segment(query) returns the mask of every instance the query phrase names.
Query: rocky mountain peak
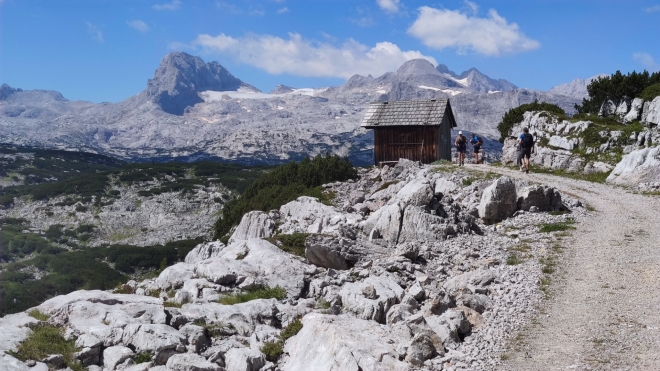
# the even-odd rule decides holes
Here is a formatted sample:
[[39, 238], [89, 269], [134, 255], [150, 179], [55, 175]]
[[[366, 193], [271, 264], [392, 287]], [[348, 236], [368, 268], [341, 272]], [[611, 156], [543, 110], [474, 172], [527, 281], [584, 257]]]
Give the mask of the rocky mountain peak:
[[294, 88], [284, 85], [278, 85], [268, 94], [276, 94], [274, 95], [280, 94], [284, 94], [289, 93], [294, 91]]
[[17, 92], [21, 92], [23, 90], [19, 88], [13, 88], [4, 82], [0, 87], [0, 100], [4, 100], [8, 98], [11, 95]]
[[414, 59], [406, 62], [397, 70], [396, 75], [438, 75], [440, 74], [435, 68], [432, 63], [424, 59]]
[[554, 94], [559, 94], [579, 98], [584, 98], [588, 97], [587, 86], [594, 80], [599, 79], [597, 78], [608, 76], [605, 74], [599, 74], [586, 79], [577, 78], [568, 83], [564, 83], [557, 86], [552, 87], [548, 92]]
[[209, 90], [218, 91], [234, 91], [241, 87], [246, 87], [252, 90], [257, 90], [234, 76], [218, 62], [205, 63], [201, 58], [182, 52], [174, 52], [166, 55], [155, 72], [153, 78], [148, 81], [146, 95], [164, 111], [172, 114], [181, 115], [187, 107], [203, 101], [196, 93]]

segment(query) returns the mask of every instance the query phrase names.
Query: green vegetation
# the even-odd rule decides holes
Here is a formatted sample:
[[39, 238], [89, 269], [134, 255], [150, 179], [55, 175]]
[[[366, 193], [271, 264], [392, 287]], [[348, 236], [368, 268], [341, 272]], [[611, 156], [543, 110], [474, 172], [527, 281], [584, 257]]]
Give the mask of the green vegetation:
[[540, 167], [531, 167], [530, 171], [534, 173], [541, 173], [554, 175], [564, 177], [592, 182], [597, 183], [604, 183], [611, 172], [597, 172], [593, 173], [573, 172], [567, 171], [563, 169], [551, 169]]
[[193, 324], [203, 327], [206, 331], [208, 335], [213, 338], [219, 338], [227, 336], [236, 335], [237, 331], [234, 325], [230, 323], [226, 324], [221, 322], [219, 323], [215, 323], [207, 324], [204, 318], [201, 318], [194, 321]]
[[[619, 71], [609, 76], [598, 78], [590, 83], [587, 88], [590, 97], [584, 99], [581, 105], [575, 105], [576, 110], [580, 113], [589, 114], [597, 114], [603, 102], [609, 99], [614, 100], [618, 100], [624, 97], [634, 98], [635, 97], [651, 97], [653, 93], [658, 91], [659, 87], [652, 88], [653, 85], [660, 84], [660, 72], [655, 72], [651, 74], [646, 70], [640, 73], [634, 72], [624, 75]], [[647, 91], [647, 87], [652, 89]]]
[[153, 361], [152, 360], [152, 356], [150, 353], [146, 352], [141, 352], [136, 355], [133, 360], [134, 360], [136, 364], [144, 363]]
[[274, 298], [280, 300], [284, 299], [286, 295], [286, 290], [281, 287], [278, 286], [274, 287], [259, 287], [247, 290], [244, 292], [235, 293], [222, 297], [217, 301], [221, 304], [230, 305], [246, 302], [258, 299], [269, 299]]
[[354, 179], [357, 175], [356, 170], [347, 158], [326, 154], [325, 156], [319, 155], [312, 159], [307, 157], [299, 163], [293, 162], [280, 166], [261, 176], [245, 190], [241, 196], [228, 202], [222, 210], [222, 217], [215, 223], [215, 238], [226, 237], [232, 227], [238, 224], [245, 213], [254, 210], [267, 211], [278, 208], [282, 205], [304, 195], [318, 198], [322, 200], [327, 200], [320, 186], [325, 183]]
[[517, 265], [523, 263], [524, 261], [520, 256], [516, 254], [512, 254], [508, 256], [506, 262], [507, 265]]
[[640, 98], [646, 101], [651, 101], [655, 98], [659, 96], [660, 96], [660, 83], [656, 83], [654, 84], [649, 86], [645, 88], [639, 96], [639, 98]]
[[515, 124], [520, 123], [523, 119], [523, 114], [528, 111], [545, 111], [562, 117], [566, 115], [564, 110], [558, 106], [553, 104], [535, 101], [528, 104], [524, 104], [510, 110], [505, 113], [500, 123], [498, 123], [497, 128], [500, 133], [500, 142], [503, 143], [505, 138], [509, 137], [509, 132]]
[[40, 324], [32, 327], [32, 334], [23, 342], [19, 346], [16, 352], [9, 351], [8, 353], [21, 361], [34, 360], [40, 360], [52, 354], [59, 354], [63, 355], [65, 365], [76, 371], [81, 371], [84, 369], [82, 365], [75, 357], [77, 350], [75, 346], [75, 339], [66, 340], [63, 335], [63, 330], [51, 325], [44, 324]]
[[554, 273], [556, 265], [557, 264], [554, 258], [550, 256], [546, 257], [543, 257], [539, 258], [539, 262], [542, 266], [542, 272], [546, 274], [550, 274]]
[[261, 350], [266, 356], [267, 359], [272, 362], [276, 362], [278, 358], [282, 355], [283, 351], [283, 347], [286, 341], [290, 338], [296, 335], [303, 327], [302, 323], [299, 318], [294, 319], [287, 327], [283, 329], [278, 340], [265, 342]]
[[310, 234], [308, 233], [295, 233], [291, 234], [282, 234], [276, 235], [268, 239], [268, 241], [277, 246], [282, 250], [301, 257], [305, 257], [305, 241]]
[[47, 321], [49, 318], [49, 316], [40, 312], [38, 309], [34, 309], [30, 311], [27, 314], [34, 318], [40, 321]]
[[544, 233], [557, 232], [562, 231], [566, 231], [575, 229], [576, 228], [572, 225], [576, 222], [572, 219], [568, 217], [565, 221], [553, 223], [545, 223], [540, 225], [539, 232]]

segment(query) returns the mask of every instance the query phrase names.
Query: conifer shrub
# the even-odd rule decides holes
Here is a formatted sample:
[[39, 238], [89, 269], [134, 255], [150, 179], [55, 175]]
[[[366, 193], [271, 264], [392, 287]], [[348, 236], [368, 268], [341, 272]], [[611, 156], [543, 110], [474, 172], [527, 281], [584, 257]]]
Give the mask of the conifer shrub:
[[657, 83], [646, 87], [638, 97], [646, 101], [651, 101], [655, 98], [659, 96], [660, 96], [660, 83]]
[[226, 236], [233, 226], [237, 225], [245, 213], [254, 210], [267, 211], [278, 208], [282, 205], [296, 199], [301, 196], [307, 196], [323, 198], [323, 193], [319, 186], [326, 183], [357, 178], [357, 172], [347, 157], [341, 158], [336, 155], [325, 154], [316, 156], [311, 160], [308, 156], [300, 162], [291, 162], [280, 166], [262, 175], [248, 187], [240, 197], [233, 199], [226, 203], [222, 211], [222, 215], [215, 224], [215, 238], [219, 239]]

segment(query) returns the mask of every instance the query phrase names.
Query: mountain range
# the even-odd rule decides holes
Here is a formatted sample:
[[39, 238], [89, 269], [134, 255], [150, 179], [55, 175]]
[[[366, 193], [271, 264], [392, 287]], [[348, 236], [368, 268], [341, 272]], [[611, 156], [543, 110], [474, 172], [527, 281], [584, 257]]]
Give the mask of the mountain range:
[[278, 163], [328, 151], [348, 156], [357, 164], [371, 164], [373, 133], [359, 127], [367, 105], [374, 101], [449, 98], [460, 129], [478, 132], [487, 139], [499, 137], [495, 126], [507, 110], [535, 100], [557, 104], [570, 113], [582, 97], [569, 89], [546, 92], [519, 88], [507, 80], [495, 80], [472, 68], [458, 75], [441, 64], [436, 66], [422, 59], [408, 61], [397, 70], [378, 77], [354, 75], [344, 85], [319, 89], [279, 86], [268, 94], [234, 76], [217, 62], [206, 63], [200, 58], [179, 51], [166, 55], [143, 91], [119, 103], [96, 103], [66, 100], [59, 92], [43, 90], [23, 90], [3, 84], [0, 88], [0, 142], [98, 153], [135, 161], [180, 159], [185, 161], [208, 158], [252, 164], [259, 163]]

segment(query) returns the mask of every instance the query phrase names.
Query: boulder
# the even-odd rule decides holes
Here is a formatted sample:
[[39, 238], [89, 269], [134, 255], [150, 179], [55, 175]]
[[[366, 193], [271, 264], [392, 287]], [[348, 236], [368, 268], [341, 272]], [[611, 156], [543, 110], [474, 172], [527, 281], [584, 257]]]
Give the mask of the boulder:
[[258, 371], [265, 365], [265, 357], [260, 351], [248, 348], [231, 348], [225, 354], [225, 371]]
[[343, 306], [348, 311], [354, 313], [356, 317], [366, 320], [373, 320], [380, 323], [385, 323], [386, 318], [386, 314], [393, 305], [400, 301], [405, 292], [390, 273], [385, 273], [379, 276], [369, 276], [365, 280], [357, 282], [348, 282], [344, 284], [339, 292]]
[[184, 283], [186, 281], [196, 277], [194, 271], [194, 265], [186, 263], [178, 263], [164, 269], [156, 279], [153, 286], [154, 287], [164, 291], [180, 288]]
[[645, 104], [644, 111], [645, 109], [644, 116], [642, 123], [651, 126], [656, 126], [660, 125], [660, 96], [656, 97], [648, 104], [648, 109]]
[[[0, 318], [0, 348], [3, 352], [12, 351], [17, 351], [19, 344], [27, 338], [33, 331], [28, 327], [40, 322], [23, 311], [22, 313], [10, 314]], [[13, 370], [11, 363], [19, 361], [10, 356], [6, 355], [7, 359], [0, 358], [0, 366], [6, 366], [6, 370]]]
[[623, 123], [626, 124], [638, 120], [640, 120], [644, 103], [643, 99], [639, 98], [635, 98], [632, 102], [629, 112], [623, 117]]
[[225, 248], [225, 244], [219, 241], [215, 241], [211, 242], [205, 243], [198, 245], [189, 252], [186, 256], [184, 262], [190, 264], [197, 263], [215, 256], [219, 255], [221, 251]]
[[631, 102], [630, 98], [624, 97], [619, 103], [615, 111], [615, 115], [617, 115], [618, 116], [621, 121], [627, 113], [628, 113]]
[[308, 265], [302, 262], [292, 255], [283, 251], [266, 240], [258, 239], [253, 239], [245, 241], [237, 241], [224, 248], [217, 256], [195, 264], [194, 269], [197, 275], [217, 284], [226, 285], [236, 285], [238, 277], [246, 277], [253, 280], [255, 284], [260, 284], [272, 287], [279, 286], [285, 288], [289, 297], [298, 297], [304, 288], [304, 273]]
[[360, 256], [356, 253], [355, 242], [349, 239], [340, 237], [317, 235], [312, 235], [305, 240], [305, 256], [309, 263], [322, 267], [343, 270], [351, 268], [358, 260]]
[[296, 200], [283, 205], [280, 209], [280, 217], [281, 225], [277, 228], [282, 234], [303, 233], [312, 233], [342, 236], [346, 234], [345, 229], [351, 230], [363, 217], [359, 214], [345, 214], [338, 211], [335, 207], [326, 205], [318, 201], [318, 199], [312, 197], [302, 196]]
[[548, 144], [549, 146], [571, 151], [579, 145], [579, 139], [575, 138], [569, 138], [562, 136], [554, 135], [550, 137]]
[[238, 226], [229, 239], [230, 244], [233, 242], [240, 240], [246, 240], [254, 238], [267, 238], [272, 236], [274, 230], [275, 224], [273, 220], [268, 214], [261, 211], [250, 211], [243, 216]]
[[439, 178], [435, 180], [434, 189], [434, 193], [436, 196], [443, 195], [443, 196], [448, 194], [458, 189], [458, 185], [454, 182], [444, 178]]
[[398, 243], [421, 240], [428, 241], [432, 241], [445, 240], [448, 234], [453, 234], [454, 230], [451, 226], [446, 223], [445, 219], [435, 215], [430, 214], [420, 207], [414, 206], [410, 206], [405, 209], [400, 232], [398, 239]]
[[189, 323], [179, 328], [179, 332], [185, 336], [188, 344], [196, 353], [209, 344], [209, 340], [206, 335], [206, 331], [203, 327]]
[[435, 333], [439, 337], [446, 348], [454, 349], [462, 342], [462, 338], [470, 332], [470, 324], [462, 311], [458, 309], [450, 309], [439, 316], [434, 316], [424, 317], [427, 324]]
[[410, 370], [410, 365], [398, 359], [397, 342], [409, 342], [410, 334], [393, 337], [391, 330], [372, 321], [366, 321], [344, 315], [324, 315], [316, 313], [311, 313], [302, 318], [303, 327], [297, 335], [289, 339], [284, 346], [284, 351], [290, 355], [280, 367], [284, 371], [312, 370], [317, 371], [378, 371], [382, 370], [397, 371]]
[[457, 309], [461, 310], [470, 324], [472, 332], [476, 332], [486, 327], [487, 323], [483, 316], [478, 312], [473, 309], [463, 306], [458, 306]]
[[509, 217], [516, 211], [517, 204], [516, 187], [514, 181], [507, 177], [501, 177], [494, 182], [484, 190], [478, 208], [479, 217], [483, 219], [488, 224], [496, 223]]
[[229, 325], [233, 326], [239, 335], [246, 336], [251, 336], [252, 334], [259, 325], [264, 325], [273, 326], [277, 325], [279, 311], [277, 307], [277, 299], [257, 299], [245, 303], [241, 303], [233, 305], [225, 305], [213, 302], [201, 304], [185, 304], [180, 310], [182, 315], [193, 320], [200, 319], [204, 319], [207, 324]]
[[607, 99], [609, 100], [604, 101], [601, 106], [599, 110], [598, 116], [601, 117], [607, 117], [611, 116], [616, 112], [617, 104], [613, 100]]
[[406, 304], [396, 304], [391, 307], [387, 313], [386, 318], [386, 324], [391, 325], [400, 322], [411, 316], [414, 312], [414, 308], [410, 305]]
[[531, 207], [536, 207], [541, 211], [558, 211], [562, 206], [561, 194], [555, 189], [551, 187], [538, 185], [534, 185], [522, 189], [518, 194], [517, 208], [525, 211], [529, 211]]
[[363, 229], [368, 235], [370, 240], [381, 239], [392, 244], [396, 244], [398, 242], [399, 232], [403, 215], [403, 207], [398, 203], [392, 203], [381, 208], [369, 216], [369, 217], [363, 224]]
[[135, 354], [130, 348], [123, 346], [113, 346], [106, 348], [103, 352], [103, 365], [106, 369], [111, 370], [115, 370], [116, 366], [122, 363], [128, 359], [131, 359]]
[[484, 269], [465, 273], [453, 277], [444, 283], [443, 287], [450, 296], [454, 296], [460, 289], [465, 288], [469, 289], [473, 293], [477, 292], [482, 293], [486, 291], [486, 287], [496, 280], [498, 277], [497, 273], [493, 270]]
[[184, 351], [187, 340], [185, 336], [175, 329], [165, 324], [130, 324], [125, 327], [123, 332], [121, 341], [125, 346], [129, 346], [134, 349], [136, 353], [150, 352], [154, 355], [153, 360], [156, 365], [165, 365], [170, 356]]
[[636, 185], [642, 183], [649, 183], [660, 182], [660, 147], [648, 147], [643, 149], [637, 150], [623, 156], [622, 160], [615, 167], [607, 178], [608, 183], [623, 185]]
[[457, 298], [457, 304], [473, 309], [480, 314], [486, 310], [492, 308], [493, 304], [492, 300], [487, 296], [483, 294], [478, 294], [464, 293]]
[[203, 357], [197, 354], [189, 354], [176, 354], [169, 358], [166, 364], [168, 371], [220, 371], [223, 369], [215, 363], [209, 362]]
[[408, 183], [396, 193], [393, 199], [395, 202], [397, 201], [405, 207], [410, 206], [418, 206], [427, 207], [434, 195], [434, 192], [430, 185], [429, 179], [423, 178], [415, 178]]
[[[415, 335], [408, 345], [405, 360], [416, 366], [422, 366], [426, 360], [430, 359], [436, 356], [438, 353], [431, 334], [428, 334], [423, 332]], [[443, 354], [445, 349], [440, 349]]]

